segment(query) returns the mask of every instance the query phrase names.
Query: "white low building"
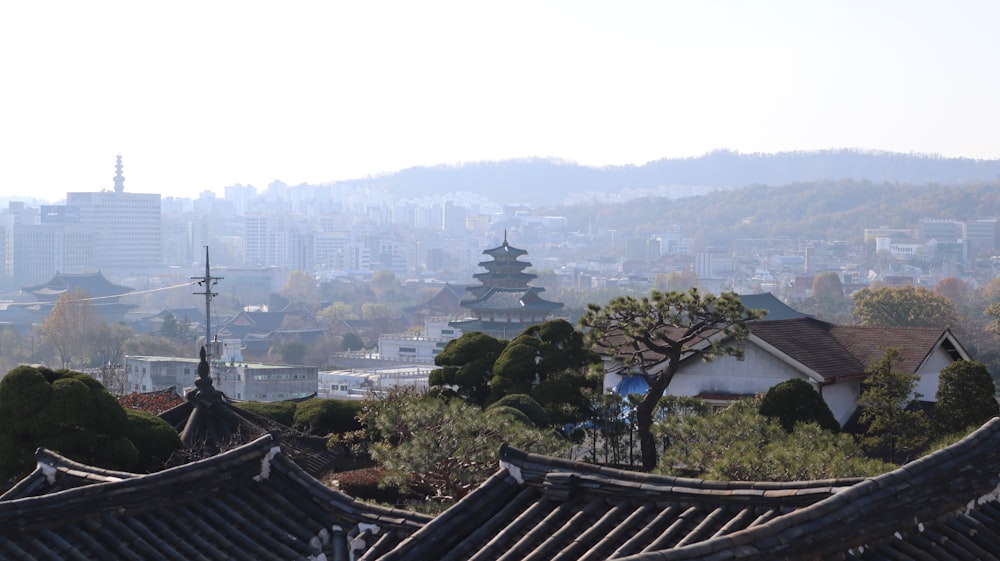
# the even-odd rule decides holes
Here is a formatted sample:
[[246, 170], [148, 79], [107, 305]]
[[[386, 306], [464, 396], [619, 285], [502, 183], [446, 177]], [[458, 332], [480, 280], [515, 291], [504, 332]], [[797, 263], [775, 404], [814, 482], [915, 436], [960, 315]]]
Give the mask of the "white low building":
[[380, 359], [426, 364], [434, 364], [434, 358], [444, 347], [448, 342], [461, 336], [461, 330], [448, 324], [449, 319], [438, 318], [425, 321], [424, 335], [418, 336], [399, 334], [380, 335], [378, 345]]

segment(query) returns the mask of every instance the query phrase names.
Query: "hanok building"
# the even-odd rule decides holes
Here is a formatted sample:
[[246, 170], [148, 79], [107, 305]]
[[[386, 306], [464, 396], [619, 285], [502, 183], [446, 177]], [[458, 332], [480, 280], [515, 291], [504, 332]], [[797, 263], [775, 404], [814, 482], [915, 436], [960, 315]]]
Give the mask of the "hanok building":
[[509, 245], [505, 235], [503, 243], [499, 247], [484, 250], [483, 254], [490, 256], [492, 260], [478, 263], [487, 271], [473, 276], [482, 284], [465, 288], [473, 297], [461, 301], [460, 306], [472, 314], [472, 318], [450, 323], [464, 333], [479, 331], [501, 339], [510, 339], [518, 335], [526, 328], [552, 318], [555, 311], [562, 308], [564, 304], [546, 300], [539, 294], [546, 289], [527, 285], [538, 276], [524, 271], [532, 263], [518, 260], [528, 252]]
[[65, 294], [80, 291], [85, 294], [99, 314], [106, 322], [121, 322], [125, 314], [137, 306], [120, 302], [119, 298], [133, 291], [134, 289], [112, 283], [99, 271], [95, 272], [75, 274], [57, 273], [48, 281], [42, 284], [22, 288], [24, 292], [30, 293], [40, 303], [39, 308], [41, 312], [47, 315], [54, 306], [57, 300]]
[[270, 435], [207, 459], [148, 475], [112, 472], [74, 463], [44, 450], [38, 451], [38, 469], [0, 498], [0, 557], [14, 559], [230, 559], [402, 561], [494, 561], [505, 560], [546, 561], [679, 561], [780, 560], [912, 561], [997, 560], [1000, 543], [1000, 419], [994, 419], [960, 442], [877, 477], [793, 482], [708, 481], [630, 472], [503, 448], [498, 472], [437, 518], [359, 502], [321, 485], [288, 459]]

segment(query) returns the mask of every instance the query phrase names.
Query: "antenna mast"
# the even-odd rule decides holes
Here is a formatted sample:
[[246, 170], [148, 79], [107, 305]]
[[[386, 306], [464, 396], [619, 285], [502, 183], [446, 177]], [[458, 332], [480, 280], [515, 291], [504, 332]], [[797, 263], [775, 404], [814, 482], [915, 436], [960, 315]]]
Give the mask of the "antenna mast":
[[211, 332], [211, 305], [212, 299], [219, 294], [211, 290], [224, 277], [212, 277], [210, 271], [209, 252], [209, 248], [206, 244], [205, 249], [205, 273], [203, 277], [189, 277], [193, 280], [196, 280], [198, 285], [204, 287], [204, 292], [198, 292], [193, 294], [205, 296], [206, 337], [206, 341], [205, 346], [207, 354], [206, 360], [210, 363], [212, 357]]

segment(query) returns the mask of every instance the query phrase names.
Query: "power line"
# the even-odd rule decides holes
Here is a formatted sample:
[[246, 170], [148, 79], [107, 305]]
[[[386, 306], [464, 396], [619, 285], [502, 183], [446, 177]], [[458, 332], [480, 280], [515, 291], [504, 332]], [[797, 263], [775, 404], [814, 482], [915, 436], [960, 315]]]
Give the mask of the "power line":
[[95, 297], [76, 300], [69, 300], [69, 302], [86, 301], [105, 299], [128, 297], [128, 296], [144, 294], [190, 286], [197, 284], [197, 282], [188, 282], [181, 284], [139, 291], [134, 291], [119, 295]]

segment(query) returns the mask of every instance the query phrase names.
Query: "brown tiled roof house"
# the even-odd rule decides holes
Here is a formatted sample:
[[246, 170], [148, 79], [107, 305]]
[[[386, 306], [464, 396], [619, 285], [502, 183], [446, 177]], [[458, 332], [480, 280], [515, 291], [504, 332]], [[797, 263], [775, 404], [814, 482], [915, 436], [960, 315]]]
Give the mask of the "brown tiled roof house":
[[[753, 321], [749, 323], [750, 336], [743, 344], [743, 357], [721, 356], [707, 363], [692, 352], [685, 356], [667, 391], [671, 395], [692, 396], [725, 402], [739, 397], [759, 394], [784, 381], [793, 378], [803, 379], [820, 393], [838, 421], [844, 426], [855, 412], [866, 370], [891, 347], [899, 351], [899, 359], [893, 368], [920, 376], [916, 390], [924, 401], [935, 401], [940, 370], [957, 360], [970, 360], [971, 356], [950, 329], [840, 326], [806, 316], [797, 317], [785, 315], [785, 319]], [[605, 390], [636, 385], [628, 383], [629, 372], [615, 357], [605, 356]], [[665, 364], [648, 369], [654, 374]]]

